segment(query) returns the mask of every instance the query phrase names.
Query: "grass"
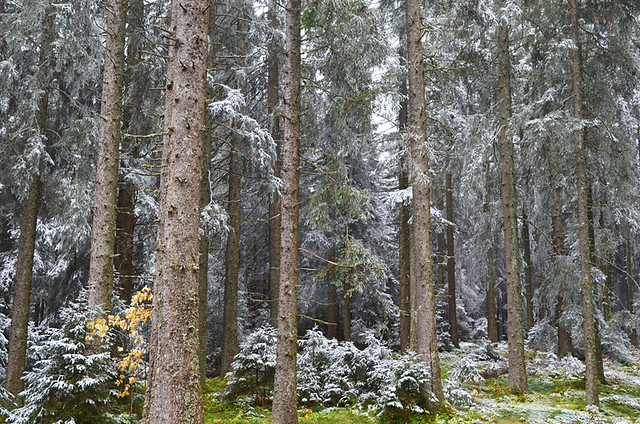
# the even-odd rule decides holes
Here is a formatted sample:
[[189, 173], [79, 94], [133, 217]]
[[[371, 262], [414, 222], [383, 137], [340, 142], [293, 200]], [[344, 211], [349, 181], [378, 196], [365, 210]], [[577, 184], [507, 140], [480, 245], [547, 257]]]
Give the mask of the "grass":
[[[584, 375], [564, 375], [543, 370], [528, 379], [530, 392], [526, 394], [511, 394], [507, 386], [507, 376], [488, 379], [481, 384], [470, 384], [465, 387], [471, 393], [474, 404], [467, 410], [451, 410], [445, 414], [436, 416], [421, 414], [415, 414], [402, 420], [396, 419], [384, 420], [376, 416], [375, 412], [360, 410], [356, 408], [331, 408], [315, 410], [305, 408], [299, 409], [299, 424], [373, 424], [398, 423], [417, 424], [422, 423], [481, 424], [485, 423], [502, 424], [528, 423], [537, 424], [575, 424], [594, 423], [629, 424], [640, 423], [640, 370], [637, 365], [623, 365], [607, 362], [605, 366], [609, 383], [601, 386], [601, 396], [600, 411], [592, 413], [585, 410], [585, 396]], [[269, 424], [272, 415], [268, 408], [251, 406], [251, 400], [230, 403], [222, 400], [221, 395], [226, 383], [223, 379], [210, 379], [204, 390], [206, 424]], [[463, 347], [461, 351], [442, 354], [443, 369], [450, 370], [461, 357], [468, 353], [470, 346]], [[635, 364], [639, 363], [640, 355], [634, 351]], [[536, 354], [530, 354], [527, 359], [534, 360]]]

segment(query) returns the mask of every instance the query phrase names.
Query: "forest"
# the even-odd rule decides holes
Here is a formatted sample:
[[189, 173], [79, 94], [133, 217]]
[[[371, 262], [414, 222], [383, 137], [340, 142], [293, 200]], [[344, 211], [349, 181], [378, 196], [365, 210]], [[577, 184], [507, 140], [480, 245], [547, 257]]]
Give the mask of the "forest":
[[640, 423], [640, 294], [640, 2], [633, 0], [0, 0], [0, 422], [25, 424], [404, 423]]

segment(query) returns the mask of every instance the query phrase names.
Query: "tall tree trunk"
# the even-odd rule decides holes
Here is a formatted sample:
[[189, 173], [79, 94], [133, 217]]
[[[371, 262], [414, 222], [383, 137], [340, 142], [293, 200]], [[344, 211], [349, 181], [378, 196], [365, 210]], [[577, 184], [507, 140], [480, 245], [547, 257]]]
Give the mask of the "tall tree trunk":
[[226, 246], [226, 264], [224, 295], [223, 325], [221, 369], [221, 375], [224, 375], [231, 370], [231, 365], [238, 350], [238, 288], [240, 253], [241, 195], [242, 173], [241, 153], [242, 145], [242, 138], [238, 135], [233, 135], [230, 150], [228, 205], [227, 209], [229, 216], [229, 233]]
[[281, 242], [279, 301], [278, 310], [278, 328], [272, 424], [297, 424], [296, 371], [297, 339], [297, 295], [298, 273], [299, 193], [300, 131], [301, 104], [300, 93], [301, 71], [301, 0], [287, 0], [286, 12], [285, 110], [282, 175]]
[[431, 391], [441, 403], [444, 399], [438, 350], [436, 319], [435, 286], [433, 268], [433, 254], [430, 207], [430, 189], [428, 155], [426, 140], [426, 110], [420, 1], [416, 0], [406, 0], [406, 7], [408, 88], [409, 169], [409, 177], [413, 192], [413, 253], [412, 270], [414, 286], [410, 288], [415, 294], [415, 306], [411, 312], [415, 315], [417, 352], [431, 370]]
[[[550, 141], [549, 146], [549, 183], [551, 191], [552, 205], [552, 232], [553, 256], [562, 256], [566, 255], [564, 241], [562, 205], [558, 185], [557, 170], [559, 169], [558, 148], [556, 142]], [[554, 318], [557, 325], [558, 336], [557, 353], [560, 358], [569, 355], [573, 349], [570, 330], [562, 323], [561, 317], [563, 312], [564, 300], [564, 286], [558, 287], [558, 295], [556, 299], [555, 315]]]
[[[489, 229], [488, 239], [489, 241], [486, 254], [487, 266], [487, 290], [486, 294], [487, 314], [487, 336], [491, 342], [498, 342], [499, 338], [498, 333], [498, 323], [496, 302], [495, 283], [494, 255], [493, 246], [493, 239], [490, 227]], [[489, 219], [490, 209], [490, 162], [488, 158], [485, 163], [485, 198], [483, 206], [483, 212], [487, 220]]]
[[532, 276], [531, 253], [531, 247], [529, 227], [526, 212], [523, 206], [522, 217], [522, 235], [524, 251], [523, 253], [525, 277], [525, 296], [527, 305], [526, 316], [527, 321], [526, 326], [527, 330], [530, 330], [534, 325], [533, 294], [533, 281]]
[[[241, 206], [242, 199], [241, 192], [243, 172], [242, 165], [242, 148], [243, 140], [241, 134], [233, 134], [230, 148], [229, 165], [229, 182], [227, 211], [229, 215], [229, 224], [230, 232], [226, 243], [224, 304], [223, 317], [223, 333], [221, 363], [222, 376], [231, 370], [231, 365], [238, 350], [238, 301], [240, 254]], [[237, 19], [237, 30], [240, 35], [237, 44], [238, 54], [240, 58], [240, 66], [245, 66], [247, 27], [244, 12], [239, 12], [241, 16]], [[239, 82], [238, 87], [243, 95], [247, 93], [244, 82]], [[242, 4], [237, 6], [242, 11]]]
[[[610, 262], [609, 264], [610, 258], [601, 258], [599, 262], [601, 269], [605, 276], [605, 282], [603, 290], [603, 313], [605, 321], [610, 321], [614, 309], [613, 296], [613, 282]], [[599, 219], [600, 223], [599, 224], [601, 229], [605, 229], [605, 222], [604, 213], [601, 211]], [[608, 238], [605, 236], [602, 241], [606, 246], [609, 243]]]
[[[509, 373], [508, 380], [508, 385], [511, 391], [528, 392], [524, 352], [523, 313], [520, 273], [520, 259], [517, 216], [516, 182], [511, 124], [512, 109], [510, 80], [511, 76], [509, 26], [503, 22], [498, 28], [500, 116], [500, 134], [502, 177], [502, 200], [504, 223], [504, 234], [506, 273], [507, 312]], [[503, 0], [500, 7], [504, 7]]]
[[[13, 301], [11, 309], [11, 317], [5, 386], [6, 390], [17, 397], [24, 387], [21, 377], [25, 369], [32, 278], [36, 236], [37, 221], [42, 183], [39, 170], [34, 168], [31, 172], [31, 177], [22, 206], [18, 252], [13, 289]], [[35, 126], [40, 135], [46, 139], [49, 101], [49, 75], [50, 63], [53, 58], [53, 43], [56, 37], [55, 28], [55, 11], [52, 5], [46, 7], [42, 23], [41, 47], [35, 79], [38, 86], [42, 90], [37, 101], [38, 108], [35, 117]]]
[[[459, 349], [458, 323], [457, 319], [456, 294], [455, 264], [454, 231], [453, 225], [447, 225], [447, 269], [448, 291], [449, 299], [448, 306], [449, 310], [450, 332], [452, 342], [455, 347]], [[446, 173], [446, 218], [451, 224], [454, 220], [453, 211], [452, 178], [451, 173]]]
[[571, 18], [571, 30], [573, 42], [576, 47], [573, 51], [572, 56], [574, 115], [577, 127], [575, 131], [576, 155], [576, 176], [578, 196], [579, 234], [583, 318], [585, 352], [586, 362], [586, 404], [591, 405], [598, 405], [599, 397], [597, 355], [595, 317], [595, 311], [589, 247], [589, 235], [586, 164], [586, 156], [584, 142], [582, 87], [582, 51], [579, 37], [578, 16], [578, 7], [577, 0], [570, 0]]
[[107, 5], [106, 44], [102, 88], [102, 98], [99, 127], [93, 212], [89, 276], [88, 306], [92, 313], [98, 313], [99, 308], [105, 312], [111, 310], [111, 300], [114, 272], [114, 262], [119, 153], [121, 133], [125, 51], [126, 22], [127, 0], [108, 0]]
[[[626, 281], [627, 307], [630, 314], [633, 315], [634, 313], [634, 299], [633, 286], [634, 284], [632, 263], [631, 246], [630, 236], [627, 235], [625, 243], [626, 269]], [[637, 346], [638, 342], [637, 337], [637, 332], [635, 328], [633, 328], [630, 335], [630, 341], [633, 346]]]
[[144, 415], [144, 424], [200, 424], [204, 422], [200, 378], [198, 317], [200, 300], [198, 275], [200, 204], [205, 119], [206, 67], [209, 0], [182, 0], [173, 2], [172, 7], [170, 79], [170, 110], [166, 112], [168, 132], [165, 138], [163, 150], [166, 155], [163, 159], [165, 167], [162, 178], [160, 198], [158, 246], [159, 253], [154, 293], [154, 315], [152, 323], [153, 337], [150, 354], [150, 365]]
[[[410, 227], [409, 223], [410, 213], [410, 206], [403, 202], [400, 206], [399, 211], [399, 231], [398, 235], [399, 251], [399, 266], [398, 270], [399, 288], [400, 329], [399, 327], [400, 339], [400, 350], [405, 353], [409, 347], [410, 326], [411, 322], [410, 297], [410, 278], [411, 272], [410, 249]], [[398, 78], [399, 90], [401, 97], [398, 119], [399, 133], [405, 134], [407, 127], [408, 112], [407, 95], [408, 95], [406, 75], [402, 74]], [[409, 186], [407, 170], [406, 155], [401, 155], [398, 177], [398, 190], [406, 190]], [[406, 64], [406, 49], [403, 43], [400, 43], [398, 50], [399, 57], [402, 65]], [[400, 25], [399, 30], [400, 41], [406, 37], [406, 30], [405, 25]], [[402, 145], [403, 151], [406, 146]]]
[[[199, 297], [200, 301], [199, 314], [199, 358], [201, 382], [203, 388], [206, 381], [207, 332], [208, 288], [209, 254], [209, 228], [206, 222], [201, 221], [201, 227], [203, 231], [203, 236], [201, 236], [199, 246]], [[208, 106], [205, 103], [205, 117], [207, 124], [207, 129], [204, 136], [204, 143], [201, 187], [200, 196], [200, 212], [210, 203], [211, 195], [209, 173], [211, 165], [212, 145], [212, 137], [211, 133], [212, 123], [212, 117], [208, 110]], [[215, 0], [209, 0], [209, 13], [208, 36], [209, 41], [213, 40], [214, 34], [215, 10]], [[208, 45], [207, 58], [207, 69], [213, 69], [215, 61], [215, 54], [213, 42]], [[206, 100], [213, 98], [213, 91], [211, 85], [207, 83], [205, 86], [206, 90]]]
[[[277, 110], [279, 102], [279, 83], [278, 46], [275, 34], [278, 30], [277, 7], [277, 0], [268, 0], [268, 8], [267, 15], [269, 22], [269, 26], [273, 33], [269, 46], [267, 61], [268, 80], [267, 84], [267, 104], [269, 116], [269, 131], [272, 138], [276, 143], [276, 153], [274, 173], [277, 178], [281, 177], [281, 150], [280, 121]], [[277, 326], [278, 299], [279, 293], [280, 261], [281, 234], [280, 197], [274, 193], [270, 198], [269, 207], [269, 312], [270, 323], [275, 329]]]
[[[114, 265], [117, 278], [120, 297], [126, 305], [130, 302], [133, 290], [133, 249], [134, 243], [136, 187], [126, 176], [128, 169], [128, 159], [137, 154], [132, 148], [132, 139], [125, 134], [121, 140], [120, 153], [125, 160], [121, 160], [118, 184]], [[128, 0], [127, 27], [128, 39], [126, 51], [123, 86], [128, 98], [127, 102], [123, 105], [122, 118], [122, 127], [126, 133], [131, 133], [135, 115], [135, 110], [140, 108], [143, 93], [137, 88], [134, 79], [136, 67], [142, 62], [139, 50], [143, 28], [144, 12], [144, 5], [142, 0]]]

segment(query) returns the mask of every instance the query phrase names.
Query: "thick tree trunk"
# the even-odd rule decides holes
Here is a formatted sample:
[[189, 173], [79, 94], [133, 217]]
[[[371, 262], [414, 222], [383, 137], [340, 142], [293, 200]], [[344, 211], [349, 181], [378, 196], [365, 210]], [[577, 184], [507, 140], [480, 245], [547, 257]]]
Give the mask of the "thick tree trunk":
[[[276, 143], [276, 154], [274, 170], [275, 176], [279, 178], [281, 174], [281, 150], [280, 121], [277, 110], [279, 102], [279, 81], [278, 48], [275, 33], [278, 29], [277, 8], [276, 0], [268, 0], [268, 10], [267, 14], [270, 28], [274, 33], [269, 46], [267, 61], [268, 80], [267, 93], [267, 104], [269, 116], [269, 131], [272, 138]], [[269, 206], [269, 308], [270, 323], [275, 329], [277, 326], [277, 320], [280, 272], [281, 222], [280, 211], [281, 207], [279, 195], [273, 194], [270, 199]]]
[[[634, 313], [634, 298], [633, 287], [634, 283], [633, 274], [633, 268], [630, 236], [628, 234], [625, 243], [626, 269], [626, 283], [627, 305], [628, 310], [631, 315], [635, 314]], [[637, 346], [638, 342], [636, 329], [634, 327], [630, 334], [630, 341], [633, 346]]]
[[526, 316], [526, 328], [528, 332], [534, 325], [533, 294], [533, 281], [532, 276], [531, 253], [531, 247], [529, 227], [526, 213], [523, 207], [522, 216], [522, 237], [524, 250], [523, 254], [525, 277], [525, 296], [527, 305]]
[[[448, 225], [446, 233], [447, 235], [447, 275], [449, 300], [448, 305], [449, 310], [450, 332], [452, 342], [455, 347], [459, 349], [458, 323], [457, 319], [456, 294], [455, 263], [454, 229], [452, 225]], [[451, 173], [446, 173], [446, 219], [450, 222], [454, 222], [453, 209], [452, 180]]]
[[586, 156], [584, 142], [582, 90], [582, 62], [581, 45], [579, 37], [578, 16], [578, 7], [577, 0], [570, 0], [571, 16], [571, 30], [573, 42], [577, 48], [573, 50], [572, 59], [573, 83], [574, 117], [577, 127], [575, 131], [576, 155], [576, 175], [578, 198], [579, 235], [583, 317], [585, 352], [586, 362], [586, 404], [591, 405], [598, 405], [599, 397], [595, 315], [589, 245], [589, 235], [586, 164]]
[[[488, 237], [489, 241], [486, 255], [487, 259], [487, 290], [486, 294], [487, 314], [487, 336], [491, 342], [498, 342], [499, 338], [498, 333], [498, 323], [496, 302], [495, 283], [494, 255], [493, 246], [493, 240], [490, 227]], [[490, 161], [487, 159], [485, 163], [485, 198], [483, 206], [483, 212], [487, 220], [489, 219], [490, 209]]]
[[288, 0], [286, 8], [287, 12], [286, 25], [285, 98], [284, 140], [283, 145], [281, 229], [280, 276], [278, 315], [278, 340], [277, 345], [272, 424], [297, 424], [296, 371], [297, 339], [297, 295], [298, 273], [299, 196], [300, 126], [301, 106], [300, 95], [301, 69], [301, 0]]
[[[13, 301], [11, 309], [11, 321], [8, 350], [5, 386], [6, 390], [16, 397], [22, 390], [24, 385], [21, 379], [25, 369], [32, 278], [36, 236], [37, 221], [42, 183], [39, 170], [35, 169], [31, 173], [31, 177], [22, 206], [18, 252], [13, 289]], [[41, 47], [37, 72], [35, 76], [36, 82], [41, 89], [40, 96], [37, 100], [38, 109], [35, 116], [35, 123], [37, 130], [46, 141], [49, 100], [49, 63], [53, 58], [53, 43], [56, 37], [55, 28], [55, 15], [53, 6], [49, 5], [46, 9], [42, 22]]]
[[[511, 73], [509, 37], [509, 26], [503, 22], [498, 29], [500, 113], [500, 132], [502, 179], [502, 203], [503, 207], [506, 273], [507, 313], [509, 374], [508, 379], [508, 385], [511, 391], [528, 392], [524, 352], [523, 313], [520, 273], [520, 258], [517, 217], [516, 183], [511, 123], [511, 87], [510, 83]], [[505, 2], [500, 2], [503, 7]]]
[[242, 166], [241, 159], [242, 139], [239, 135], [233, 135], [230, 155], [228, 203], [229, 225], [230, 231], [227, 239], [226, 250], [226, 264], [224, 295], [223, 326], [221, 369], [221, 375], [224, 375], [232, 369], [230, 367], [238, 350], [238, 294], [240, 251], [241, 200]]
[[209, 0], [181, 0], [172, 4], [172, 32], [170, 85], [167, 93], [170, 97], [170, 110], [166, 113], [168, 130], [163, 149], [165, 154], [160, 197], [158, 248], [159, 253], [154, 291], [154, 311], [148, 380], [144, 417], [144, 424], [198, 424], [204, 422], [200, 378], [198, 317], [200, 304], [198, 275], [200, 204], [204, 135], [206, 124], [204, 103], [209, 5]]
[[415, 306], [411, 312], [415, 315], [416, 329], [417, 352], [431, 370], [431, 391], [441, 403], [444, 399], [438, 350], [436, 320], [435, 287], [433, 268], [433, 252], [431, 226], [428, 152], [426, 142], [426, 111], [420, 2], [416, 0], [407, 0], [406, 5], [408, 89], [409, 170], [409, 177], [413, 192], [413, 251], [412, 272], [414, 280]]
[[114, 272], [114, 262], [119, 153], [121, 133], [125, 51], [125, 29], [127, 4], [126, 0], [109, 0], [107, 3], [106, 46], [103, 75], [102, 92], [95, 184], [89, 274], [88, 306], [92, 313], [99, 313], [98, 310], [107, 311], [111, 310], [111, 301]]

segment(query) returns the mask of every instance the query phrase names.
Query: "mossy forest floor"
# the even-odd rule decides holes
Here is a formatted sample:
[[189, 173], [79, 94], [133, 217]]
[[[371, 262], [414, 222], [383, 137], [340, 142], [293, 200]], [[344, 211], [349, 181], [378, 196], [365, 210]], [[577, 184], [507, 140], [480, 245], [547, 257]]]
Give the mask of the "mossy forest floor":
[[[469, 383], [464, 386], [471, 394], [473, 403], [470, 408], [462, 410], [449, 407], [447, 411], [435, 415], [417, 414], [402, 420], [385, 421], [378, 417], [375, 412], [356, 408], [333, 408], [314, 410], [303, 408], [299, 410], [299, 424], [345, 424], [399, 422], [414, 423], [461, 423], [468, 424], [491, 423], [501, 424], [518, 423], [553, 424], [593, 424], [608, 423], [623, 424], [640, 423], [640, 353], [635, 349], [631, 354], [632, 362], [625, 364], [605, 360], [605, 372], [608, 382], [600, 387], [600, 409], [586, 408], [585, 404], [584, 373], [577, 374], [558, 372], [557, 368], [545, 367], [547, 354], [527, 352], [530, 394], [510, 394], [506, 386], [506, 375], [487, 379], [481, 383]], [[223, 379], [213, 379], [208, 381], [205, 393], [205, 424], [238, 423], [262, 424], [270, 422], [271, 414], [269, 408], [252, 406], [249, 400], [229, 404], [220, 399], [225, 383]], [[453, 369], [458, 360], [479, 346], [465, 343], [461, 349], [441, 354], [442, 367], [447, 379], [447, 371]], [[506, 346], [500, 345], [499, 351], [505, 355]]]

